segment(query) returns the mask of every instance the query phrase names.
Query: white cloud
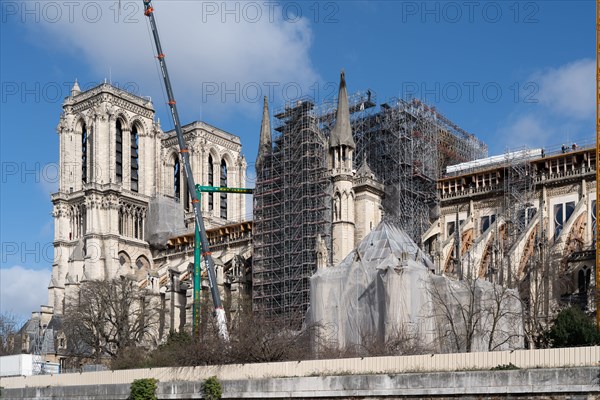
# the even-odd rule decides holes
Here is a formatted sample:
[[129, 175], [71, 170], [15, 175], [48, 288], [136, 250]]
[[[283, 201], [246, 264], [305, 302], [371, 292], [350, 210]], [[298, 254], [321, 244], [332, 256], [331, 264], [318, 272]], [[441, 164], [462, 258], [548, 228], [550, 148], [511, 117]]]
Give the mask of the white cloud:
[[31, 269], [17, 265], [9, 268], [0, 268], [0, 312], [12, 314], [20, 318], [28, 318], [32, 311], [39, 311], [40, 306], [47, 303], [48, 293], [47, 289], [50, 279], [51, 272], [48, 270], [41, 270]]
[[[306, 18], [295, 20], [283, 18], [282, 7], [271, 9], [262, 7], [259, 19], [256, 9], [260, 2], [252, 2], [256, 8], [247, 8], [246, 2], [230, 2], [167, 1], [155, 3], [157, 21], [165, 54], [178, 103], [198, 114], [199, 103], [203, 103], [203, 112], [214, 115], [231, 108], [255, 112], [254, 102], [262, 102], [262, 95], [268, 94], [268, 82], [277, 82], [280, 86], [275, 92], [281, 93], [281, 86], [292, 82], [305, 88], [318, 78], [312, 66], [309, 52], [313, 33]], [[121, 1], [121, 15], [118, 14], [118, 2], [96, 2], [84, 12], [82, 6], [74, 9], [72, 21], [66, 9], [56, 23], [29, 24], [31, 31], [44, 37], [44, 46], [52, 45], [54, 51], [66, 51], [79, 56], [88, 63], [100, 80], [112, 73], [112, 78], [135, 82], [141, 94], [161, 94], [162, 81], [157, 71], [154, 46], [150, 33], [148, 18], [144, 16], [141, 1]], [[219, 93], [201, 95], [208, 85]], [[161, 95], [153, 100], [157, 109], [164, 100]], [[224, 99], [224, 90], [233, 90], [238, 95], [230, 94]], [[234, 11], [229, 14], [225, 14], [225, 7]], [[95, 7], [102, 7], [99, 13]], [[217, 7], [216, 11], [208, 7]]]
[[543, 126], [543, 121], [535, 115], [527, 114], [526, 115], [518, 116], [508, 123], [508, 125], [500, 129], [500, 134], [499, 136], [509, 149], [516, 149], [523, 146], [539, 146], [545, 143], [546, 139], [551, 136], [549, 128], [547, 126]]
[[498, 129], [498, 134], [495, 138], [498, 146], [502, 146], [501, 152], [506, 147], [514, 149], [524, 146], [532, 148], [545, 147], [547, 151], [560, 148], [562, 144], [570, 145], [575, 142], [579, 144], [588, 145], [594, 136], [595, 97], [594, 93], [595, 81], [595, 61], [590, 59], [581, 59], [555, 68], [551, 68], [535, 73], [530, 77], [530, 81], [537, 84], [538, 91], [532, 94], [530, 85], [524, 95], [539, 101], [535, 103], [520, 103], [505, 120], [505, 124]]
[[546, 106], [563, 116], [572, 118], [585, 119], [592, 117], [595, 112], [595, 60], [589, 59], [582, 59], [562, 66], [537, 73], [533, 76], [533, 80], [539, 82], [539, 92], [538, 97], [541, 105]]

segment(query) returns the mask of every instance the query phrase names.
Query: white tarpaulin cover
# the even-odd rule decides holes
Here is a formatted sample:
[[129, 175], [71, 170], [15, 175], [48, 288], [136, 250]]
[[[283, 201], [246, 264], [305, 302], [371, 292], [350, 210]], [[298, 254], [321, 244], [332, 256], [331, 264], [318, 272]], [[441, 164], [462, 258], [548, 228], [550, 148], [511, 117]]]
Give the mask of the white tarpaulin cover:
[[[418, 338], [419, 344], [431, 351], [465, 351], [468, 341], [471, 345], [471, 351], [487, 351], [489, 346], [495, 350], [522, 347], [522, 327], [521, 306], [515, 292], [482, 280], [468, 281], [456, 281], [450, 278], [433, 274], [434, 267], [430, 260], [402, 230], [388, 222], [383, 222], [360, 242], [357, 248], [352, 252], [337, 266], [319, 269], [311, 278], [311, 301], [306, 322], [319, 324], [328, 338], [340, 348], [361, 345], [366, 340], [384, 343], [400, 334]], [[502, 313], [494, 312], [496, 303], [501, 305]], [[488, 343], [493, 329], [492, 346]]]
[[145, 238], [147, 242], [156, 247], [161, 248], [165, 248], [168, 240], [173, 237], [184, 234], [187, 232], [184, 223], [184, 217], [183, 208], [181, 204], [172, 198], [164, 196], [156, 196], [149, 203], [145, 228]]

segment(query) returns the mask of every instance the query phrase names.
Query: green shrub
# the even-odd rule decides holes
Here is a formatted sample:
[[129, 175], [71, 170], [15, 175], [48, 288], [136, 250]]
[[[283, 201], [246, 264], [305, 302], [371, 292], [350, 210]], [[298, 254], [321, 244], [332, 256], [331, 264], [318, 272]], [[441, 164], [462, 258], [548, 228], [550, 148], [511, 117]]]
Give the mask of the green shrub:
[[203, 385], [203, 390], [204, 398], [208, 400], [217, 400], [222, 398], [222, 387], [220, 382], [216, 376], [212, 376], [205, 381]]
[[556, 316], [550, 329], [544, 334], [551, 347], [571, 347], [591, 345], [596, 345], [600, 344], [600, 331], [593, 320], [587, 316], [584, 312], [577, 308], [572, 307], [563, 310]]
[[148, 379], [142, 379], [134, 380], [131, 386], [131, 390], [129, 400], [158, 400], [158, 397], [156, 395], [157, 384], [158, 380], [150, 378]]
[[511, 363], [507, 364], [502, 364], [495, 367], [491, 368], [491, 370], [515, 370], [520, 369], [520, 368]]

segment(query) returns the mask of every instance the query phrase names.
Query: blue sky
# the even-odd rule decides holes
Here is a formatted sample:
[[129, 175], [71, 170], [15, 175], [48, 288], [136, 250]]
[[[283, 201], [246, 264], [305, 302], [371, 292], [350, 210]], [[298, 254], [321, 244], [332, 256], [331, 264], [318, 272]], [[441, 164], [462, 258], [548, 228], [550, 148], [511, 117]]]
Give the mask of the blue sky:
[[[163, 0], [155, 2], [156, 14], [183, 123], [200, 119], [240, 136], [251, 169], [256, 156], [263, 95], [269, 95], [272, 109], [299, 94], [316, 96], [321, 100], [336, 93], [340, 70], [344, 68], [350, 92], [371, 88], [380, 103], [390, 97], [419, 97], [489, 145], [490, 155], [522, 147], [557, 147], [566, 142], [591, 142], [594, 138], [595, 3], [591, 1], [502, 1], [447, 2], [427, 1], [213, 2]], [[56, 190], [58, 151], [57, 125], [62, 102], [75, 78], [87, 89], [105, 79], [144, 96], [151, 96], [164, 130], [171, 128], [147, 23], [140, 1], [5, 1], [0, 2], [1, 131], [0, 140], [1, 174], [0, 210], [2, 257], [0, 265], [0, 311], [25, 315], [45, 304], [52, 260], [53, 224], [49, 194]]]

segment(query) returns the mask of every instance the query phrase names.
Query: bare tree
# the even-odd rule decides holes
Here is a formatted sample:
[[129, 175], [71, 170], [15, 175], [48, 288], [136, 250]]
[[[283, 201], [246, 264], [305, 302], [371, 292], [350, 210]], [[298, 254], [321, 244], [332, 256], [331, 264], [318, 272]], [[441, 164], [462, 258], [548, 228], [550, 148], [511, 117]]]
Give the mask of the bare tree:
[[423, 337], [415, 330], [405, 325], [399, 327], [395, 327], [385, 334], [385, 338], [383, 339], [377, 335], [367, 335], [361, 334], [361, 345], [348, 346], [346, 352], [355, 356], [385, 356], [414, 355], [431, 353], [432, 349], [430, 345], [423, 341]]
[[545, 340], [544, 334], [549, 324], [549, 317], [550, 311], [548, 298], [550, 293], [549, 281], [550, 281], [549, 273], [550, 267], [547, 263], [547, 251], [542, 243], [538, 243], [534, 256], [530, 258], [526, 267], [523, 279], [519, 282], [519, 290], [522, 301], [524, 312], [523, 324], [524, 324], [525, 337], [528, 348], [540, 348], [547, 347]]
[[20, 351], [17, 338], [18, 328], [21, 325], [16, 317], [9, 313], [0, 313], [0, 356], [18, 354]]
[[445, 281], [446, 278], [439, 278], [444, 280], [444, 285], [439, 284], [434, 279], [428, 287], [429, 294], [431, 295], [434, 310], [436, 310], [436, 319], [440, 325], [438, 329], [439, 336], [442, 343], [442, 349], [449, 346], [452, 351], [459, 352], [463, 351], [471, 352], [472, 347], [477, 325], [481, 317], [481, 313], [476, 309], [477, 291], [477, 286], [474, 281], [470, 281], [466, 280], [453, 282]]
[[138, 347], [152, 347], [155, 343], [155, 333], [158, 320], [157, 313], [152, 312], [152, 296], [147, 291], [140, 289], [137, 283], [129, 279], [122, 278], [108, 281], [91, 281], [82, 283], [78, 294], [67, 302], [64, 315], [64, 329], [67, 340], [67, 350], [71, 356], [90, 359], [98, 364], [107, 356], [115, 360], [123, 350]]
[[522, 320], [523, 314], [521, 306], [521, 300], [517, 292], [507, 287], [496, 284], [492, 284], [492, 290], [488, 294], [482, 322], [485, 330], [485, 336], [488, 336], [487, 351], [493, 351], [499, 349], [504, 345], [516, 340], [520, 341], [525, 333], [519, 328], [519, 324]]
[[[312, 357], [311, 345], [312, 335], [316, 334], [317, 330], [311, 326], [305, 327], [300, 331], [290, 329], [288, 325], [256, 315], [252, 312], [250, 297], [241, 299], [236, 312], [236, 317], [229, 319], [230, 342], [225, 346], [219, 338], [218, 327], [215, 323], [215, 319], [210, 317], [211, 309], [209, 296], [203, 296], [203, 304], [201, 308], [200, 325], [198, 335], [191, 334], [191, 330], [171, 331], [166, 342], [162, 344], [155, 350], [149, 353], [147, 358], [140, 361], [143, 365], [151, 367], [208, 365], [255, 362], [270, 362], [308, 359]], [[123, 358], [117, 364], [117, 368], [132, 368], [140, 365], [139, 355], [133, 355], [129, 354], [127, 359]]]
[[463, 352], [470, 352], [485, 348], [489, 351], [495, 350], [514, 341], [518, 341], [522, 334], [520, 327], [522, 320], [520, 304], [514, 291], [501, 286], [478, 279], [466, 279], [454, 281], [444, 277], [439, 277], [430, 284], [428, 290], [431, 296], [439, 328], [439, 336], [443, 343], [442, 348], [447, 348], [452, 351]]

